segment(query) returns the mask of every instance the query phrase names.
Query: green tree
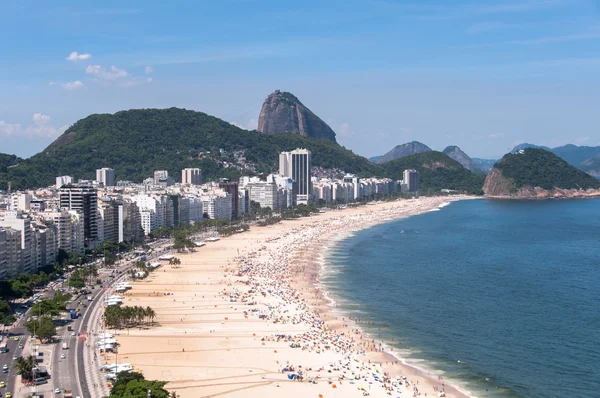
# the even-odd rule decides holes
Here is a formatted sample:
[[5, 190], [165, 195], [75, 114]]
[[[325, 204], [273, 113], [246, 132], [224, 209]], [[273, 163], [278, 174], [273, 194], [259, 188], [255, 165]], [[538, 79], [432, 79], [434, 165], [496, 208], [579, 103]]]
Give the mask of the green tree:
[[32, 319], [27, 322], [26, 325], [27, 330], [34, 336], [42, 340], [48, 340], [53, 337], [56, 333], [56, 328], [54, 323], [50, 317], [46, 316], [42, 316], [37, 319]]
[[12, 280], [10, 288], [11, 288], [11, 292], [14, 297], [21, 298], [27, 298], [31, 296], [33, 292], [31, 286], [28, 284], [22, 281], [18, 280]]
[[169, 398], [169, 392], [163, 388], [168, 382], [151, 380], [146, 380], [142, 374], [135, 372], [121, 372], [117, 374], [117, 378], [110, 390], [110, 394], [109, 398], [148, 398], [148, 389], [151, 393], [150, 398]]
[[81, 270], [76, 270], [71, 276], [68, 282], [69, 286], [77, 289], [81, 288], [85, 286], [85, 280], [84, 275], [79, 271]]

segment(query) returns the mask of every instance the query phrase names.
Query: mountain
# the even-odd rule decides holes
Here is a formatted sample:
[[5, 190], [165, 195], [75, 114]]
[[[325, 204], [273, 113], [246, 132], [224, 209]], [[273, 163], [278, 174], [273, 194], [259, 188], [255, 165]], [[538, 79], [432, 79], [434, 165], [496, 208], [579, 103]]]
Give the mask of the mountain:
[[498, 160], [496, 159], [491, 159], [473, 158], [473, 160], [479, 167], [485, 173], [489, 172], [489, 171], [494, 165]]
[[523, 150], [529, 148], [540, 148], [549, 151], [551, 151], [551, 149], [547, 147], [543, 146], [540, 146], [532, 144], [527, 143], [524, 143], [517, 145], [512, 149], [510, 153], [514, 153], [513, 154], [521, 150]]
[[432, 151], [429, 147], [421, 143], [416, 141], [412, 141], [395, 147], [391, 150], [377, 159], [376, 164], [381, 164], [397, 159], [414, 154], [419, 153], [425, 152]]
[[448, 146], [442, 151], [447, 155], [458, 162], [464, 167], [470, 171], [475, 173], [484, 174], [486, 173], [479, 167], [479, 165], [475, 162], [465, 153], [457, 146]]
[[243, 174], [269, 173], [277, 170], [279, 152], [299, 148], [306, 148], [312, 151], [312, 165], [327, 168], [337, 168], [362, 176], [384, 176], [385, 172], [381, 167], [329, 140], [308, 138], [298, 134], [279, 134], [269, 135], [241, 129], [215, 117], [199, 112], [175, 108], [163, 109], [142, 109], [123, 111], [112, 114], [94, 114], [78, 121], [45, 150], [0, 173], [0, 189], [5, 189], [10, 180], [14, 189], [22, 189], [52, 185], [58, 175], [70, 175], [75, 178], [94, 179], [96, 168], [113, 167], [117, 180], [141, 181], [152, 175], [154, 170], [166, 170], [178, 182], [182, 169], [188, 167], [199, 167], [208, 180], [223, 177], [236, 179]]
[[420, 191], [424, 193], [431, 192], [438, 192], [442, 189], [448, 189], [460, 191], [472, 194], [482, 194], [482, 186], [484, 182], [485, 176], [473, 173], [463, 167], [460, 163], [440, 151], [430, 151], [409, 155], [387, 162], [382, 165], [391, 179], [398, 180], [403, 178], [402, 172], [407, 169], [415, 169], [419, 171], [420, 179]]
[[558, 197], [567, 197], [600, 195], [600, 191], [586, 191], [600, 189], [600, 181], [570, 165], [552, 152], [539, 148], [527, 148], [515, 154], [510, 153], [504, 156], [489, 172], [484, 185], [483, 190], [486, 195], [497, 197], [537, 198]]
[[600, 156], [600, 146], [595, 147], [583, 146], [577, 146], [572, 144], [568, 144], [560, 147], [553, 148], [551, 151], [562, 158], [570, 164], [582, 169], [585, 169], [581, 167], [583, 163], [592, 159], [596, 157]]
[[378, 163], [376, 162], [383, 156], [381, 155], [377, 155], [379, 156], [374, 156], [370, 158], [368, 158], [369, 161], [374, 163]]
[[596, 178], [600, 179], [600, 155], [598, 156], [587, 160], [581, 163], [580, 168], [582, 170]]
[[292, 94], [288, 92], [283, 92], [276, 90], [267, 97], [263, 104], [259, 117], [258, 126], [257, 131], [270, 134], [283, 133], [292, 133], [311, 138], [324, 138], [336, 142], [335, 133], [328, 125], [305, 106]]

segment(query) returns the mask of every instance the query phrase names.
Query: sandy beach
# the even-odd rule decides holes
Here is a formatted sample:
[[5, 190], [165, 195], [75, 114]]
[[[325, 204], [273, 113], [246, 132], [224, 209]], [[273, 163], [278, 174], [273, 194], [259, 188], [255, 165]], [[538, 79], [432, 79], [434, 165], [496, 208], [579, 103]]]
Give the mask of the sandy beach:
[[[354, 321], [343, 316], [327, 300], [318, 281], [323, 251], [343, 234], [380, 223], [428, 211], [463, 197], [441, 197], [404, 200], [331, 211], [266, 227], [252, 227], [249, 231], [209, 243], [190, 254], [176, 254], [183, 264], [175, 267], [166, 262], [146, 279], [133, 283], [133, 288], [125, 295], [124, 305], [151, 306], [157, 314], [158, 327], [117, 331], [120, 345], [117, 363], [129, 363], [148, 378], [168, 381], [167, 389], [176, 391], [180, 397], [358, 397], [363, 396], [382, 397], [439, 396], [442, 390], [447, 397], [462, 397], [469, 394], [455, 388], [439, 376], [404, 364], [380, 342], [369, 337]], [[116, 361], [115, 355], [108, 355], [101, 360], [110, 364]]]

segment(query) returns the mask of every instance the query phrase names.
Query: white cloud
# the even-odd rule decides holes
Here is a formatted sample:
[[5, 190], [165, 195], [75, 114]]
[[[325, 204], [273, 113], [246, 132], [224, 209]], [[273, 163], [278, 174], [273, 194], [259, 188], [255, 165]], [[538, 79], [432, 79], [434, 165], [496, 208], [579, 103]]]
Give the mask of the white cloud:
[[152, 74], [153, 72], [153, 68], [150, 66], [146, 66], [145, 69], [145, 73], [148, 74]]
[[0, 120], [0, 135], [6, 136], [10, 136], [20, 131], [22, 129], [21, 128], [20, 124], [11, 124], [7, 123], [4, 121]]
[[86, 74], [89, 74], [100, 80], [113, 81], [119, 79], [125, 78], [130, 75], [126, 70], [117, 68], [113, 65], [108, 70], [104, 68], [99, 65], [89, 65], [86, 69]]
[[584, 137], [579, 137], [574, 140], [574, 143], [577, 145], [581, 145], [585, 143], [590, 141], [591, 139], [591, 137], [589, 136], [582, 136]]
[[36, 125], [46, 124], [50, 121], [50, 117], [41, 113], [35, 113], [32, 118], [32, 120]]
[[350, 131], [348, 123], [344, 123], [340, 125], [339, 130], [339, 135], [344, 137], [351, 136], [353, 133]]
[[57, 82], [50, 82], [49, 85], [52, 86], [58, 85], [65, 89], [70, 90], [75, 90], [81, 88], [85, 86], [81, 81], [77, 80], [76, 81], [70, 82], [61, 83]]
[[257, 128], [258, 124], [257, 120], [255, 119], [250, 119], [247, 124], [242, 124], [235, 122], [231, 122], [231, 124], [239, 128], [247, 130], [254, 130]]
[[104, 83], [106, 85], [112, 85], [126, 87], [132, 87], [140, 84], [153, 82], [153, 78], [149, 77], [134, 76], [124, 69], [120, 69], [113, 65], [109, 68], [105, 68], [99, 65], [89, 65], [86, 69], [85, 73], [94, 77], [92, 81]]
[[92, 56], [92, 55], [88, 53], [79, 53], [75, 51], [73, 52], [71, 52], [69, 56], [66, 59], [66, 60], [76, 62], [74, 61], [88, 60], [93, 57]]
[[56, 138], [66, 130], [68, 126], [56, 127], [50, 124], [50, 116], [40, 113], [35, 113], [32, 117], [32, 123], [24, 128], [19, 124], [10, 124], [0, 120], [0, 135], [7, 136], [17, 135], [47, 138]]

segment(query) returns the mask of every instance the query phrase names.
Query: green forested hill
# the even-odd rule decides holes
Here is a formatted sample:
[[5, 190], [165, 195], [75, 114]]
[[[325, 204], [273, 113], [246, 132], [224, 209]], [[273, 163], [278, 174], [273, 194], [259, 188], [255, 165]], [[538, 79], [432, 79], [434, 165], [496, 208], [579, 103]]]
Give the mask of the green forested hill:
[[[233, 152], [243, 150], [247, 162], [256, 165], [256, 172], [263, 173], [276, 171], [279, 152], [301, 148], [309, 148], [312, 152], [313, 165], [328, 168], [336, 167], [363, 176], [382, 176], [386, 174], [381, 167], [329, 140], [307, 138], [294, 134], [284, 134], [268, 135], [240, 129], [222, 120], [203, 113], [177, 108], [164, 109], [146, 109], [123, 111], [113, 114], [95, 114], [78, 121], [44, 151], [19, 162], [19, 166], [0, 170], [0, 189], [5, 189], [10, 180], [14, 189], [23, 189], [51, 185], [57, 175], [70, 175], [75, 178], [94, 179], [96, 169], [104, 167], [114, 168], [116, 180], [140, 181], [152, 175], [154, 170], [167, 169], [177, 182], [184, 167], [200, 167], [207, 179], [221, 177], [238, 178], [242, 172], [233, 167], [225, 168], [218, 161], [233, 160]], [[219, 148], [226, 151], [225, 157], [219, 154]]]
[[15, 155], [11, 155], [2, 153], [0, 153], [0, 173], [6, 173], [9, 167], [19, 164], [23, 159], [20, 158]]
[[493, 167], [500, 170], [503, 177], [512, 180], [516, 189], [527, 186], [540, 187], [549, 190], [554, 188], [569, 189], [577, 189], [600, 188], [600, 180], [596, 179], [590, 175], [574, 167], [553, 153], [543, 149], [535, 148], [526, 148], [523, 153], [507, 154]]
[[396, 179], [402, 179], [403, 170], [408, 169], [414, 169], [420, 172], [420, 191], [426, 194], [429, 191], [438, 191], [441, 189], [450, 189], [475, 194], [483, 194], [482, 187], [486, 176], [473, 173], [466, 169], [459, 163], [442, 152], [434, 151], [428, 151], [407, 156], [384, 163], [382, 166], [391, 178]]

